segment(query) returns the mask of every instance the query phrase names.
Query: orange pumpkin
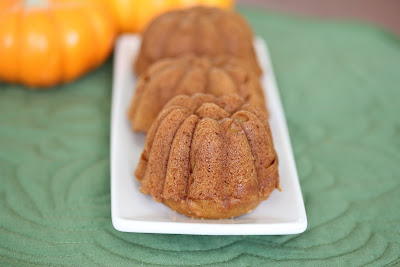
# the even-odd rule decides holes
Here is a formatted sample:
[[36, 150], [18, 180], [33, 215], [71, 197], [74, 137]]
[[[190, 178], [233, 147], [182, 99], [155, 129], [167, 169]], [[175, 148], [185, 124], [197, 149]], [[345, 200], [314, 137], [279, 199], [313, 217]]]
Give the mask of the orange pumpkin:
[[114, 16], [114, 18], [118, 26], [120, 32], [141, 32], [150, 20], [163, 12], [182, 7], [187, 7], [197, 5], [202, 5], [213, 6], [223, 8], [232, 8], [234, 0], [100, 0], [108, 5]]
[[47, 87], [73, 80], [102, 63], [107, 57], [112, 49], [116, 33], [113, 19], [105, 6], [94, 0], [0, 0], [0, 79], [7, 82], [20, 83], [32, 87]]

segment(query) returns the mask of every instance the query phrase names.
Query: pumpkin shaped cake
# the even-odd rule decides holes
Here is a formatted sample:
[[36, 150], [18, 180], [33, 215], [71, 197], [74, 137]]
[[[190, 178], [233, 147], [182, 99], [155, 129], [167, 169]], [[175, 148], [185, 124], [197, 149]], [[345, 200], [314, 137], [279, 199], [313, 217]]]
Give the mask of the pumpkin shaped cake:
[[166, 103], [175, 96], [180, 94], [191, 95], [195, 93], [206, 93], [211, 94], [217, 97], [227, 94], [235, 93], [244, 98], [246, 102], [258, 107], [267, 114], [263, 91], [258, 76], [244, 67], [242, 62], [230, 56], [218, 56], [214, 58], [199, 57], [192, 55], [188, 55], [175, 58], [163, 59], [154, 63], [147, 71], [140, 76], [136, 88], [135, 95], [128, 111], [128, 115], [133, 125], [133, 130], [147, 132], [155, 119]]
[[260, 76], [261, 70], [257, 61], [253, 45], [253, 34], [245, 19], [238, 14], [232, 11], [228, 11], [216, 8], [198, 6], [186, 9], [171, 11], [163, 14], [157, 17], [151, 22], [142, 35], [142, 41], [140, 51], [135, 64], [135, 70], [137, 74], [141, 74], [154, 62], [162, 58], [173, 57], [184, 54], [191, 53], [198, 55], [212, 56], [226, 54], [242, 59], [251, 70]]
[[156, 201], [163, 203], [179, 213], [196, 218], [229, 218], [248, 213], [254, 209], [260, 202], [268, 198], [270, 194], [275, 188], [279, 188], [278, 159], [274, 149], [272, 137], [268, 122], [264, 113], [255, 107], [245, 103], [243, 99], [236, 95], [226, 95], [220, 98], [205, 94], [196, 94], [192, 96], [181, 95], [174, 98], [167, 104], [152, 126], [147, 136], [145, 147], [134, 175], [141, 183], [140, 192], [151, 195]]

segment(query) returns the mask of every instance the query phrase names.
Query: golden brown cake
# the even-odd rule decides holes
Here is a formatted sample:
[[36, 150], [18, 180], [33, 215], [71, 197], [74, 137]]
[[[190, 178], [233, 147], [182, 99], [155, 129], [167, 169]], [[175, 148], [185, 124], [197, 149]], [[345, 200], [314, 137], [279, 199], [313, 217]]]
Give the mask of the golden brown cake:
[[154, 62], [162, 58], [171, 57], [189, 53], [211, 56], [226, 54], [234, 56], [243, 60], [251, 70], [260, 76], [261, 70], [257, 61], [253, 45], [253, 34], [246, 21], [238, 14], [232, 11], [227, 11], [215, 8], [205, 7], [194, 7], [192, 8], [172, 11], [162, 14], [151, 22], [142, 35], [143, 38], [139, 54], [135, 64], [135, 70], [137, 74], [141, 74]]
[[236, 95], [226, 95], [220, 98], [205, 94], [196, 94], [191, 97], [184, 95], [177, 96], [170, 101], [159, 115], [148, 133], [144, 149], [135, 173], [136, 177], [141, 183], [141, 192], [152, 196], [155, 200], [163, 203], [179, 213], [196, 218], [229, 218], [248, 213], [254, 209], [261, 201], [267, 199], [272, 191], [279, 186], [278, 161], [273, 142], [269, 125], [264, 113], [255, 107], [244, 103], [243, 99]]
[[246, 102], [256, 106], [267, 113], [263, 91], [259, 79], [253, 72], [249, 71], [243, 66], [242, 62], [230, 56], [218, 56], [214, 58], [199, 57], [192, 55], [187, 55], [174, 58], [163, 59], [154, 63], [147, 71], [140, 76], [136, 87], [136, 91], [128, 112], [128, 116], [132, 123], [134, 131], [140, 131], [147, 132], [156, 118], [158, 114], [167, 102], [175, 96], [180, 94], [191, 95], [195, 93], [207, 93], [218, 97], [226, 94], [235, 93], [244, 98]]

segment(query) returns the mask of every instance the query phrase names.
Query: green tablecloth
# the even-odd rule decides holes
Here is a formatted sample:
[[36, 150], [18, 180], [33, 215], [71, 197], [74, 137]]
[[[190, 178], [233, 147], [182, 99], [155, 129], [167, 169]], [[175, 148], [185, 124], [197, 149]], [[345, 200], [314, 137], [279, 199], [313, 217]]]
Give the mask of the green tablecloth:
[[371, 266], [400, 265], [400, 43], [398, 39], [374, 27], [350, 23], [310, 21], [285, 17], [248, 9], [239, 9], [249, 20], [257, 33], [266, 39], [269, 44], [291, 136], [309, 223], [307, 231], [299, 235], [275, 236], [193, 236], [122, 233], [113, 229], [110, 216], [110, 182], [109, 145], [112, 68], [111, 59], [102, 67], [74, 83], [47, 92], [33, 92], [17, 86], [0, 83], [0, 265], [106, 265], [110, 266], [143, 264], [158, 265], [200, 265], [221, 263], [226, 266], [253, 266], [270, 263], [282, 266], [297, 264], [308, 266], [358, 266], [367, 264]]

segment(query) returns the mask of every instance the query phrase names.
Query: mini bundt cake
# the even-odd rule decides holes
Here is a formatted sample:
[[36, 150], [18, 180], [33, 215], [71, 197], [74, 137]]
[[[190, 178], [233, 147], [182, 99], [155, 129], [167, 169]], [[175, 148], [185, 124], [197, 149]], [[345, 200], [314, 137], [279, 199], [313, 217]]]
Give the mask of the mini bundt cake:
[[147, 136], [145, 147], [134, 175], [141, 183], [141, 192], [152, 196], [156, 201], [161, 202], [178, 212], [191, 217], [215, 219], [220, 218], [229, 218], [248, 213], [254, 209], [261, 201], [267, 199], [272, 191], [279, 186], [278, 162], [269, 125], [264, 113], [255, 107], [245, 103], [243, 99], [236, 95], [226, 95], [220, 98], [204, 94], [196, 94], [192, 96], [181, 95], [174, 98], [167, 104], [152, 126]]
[[188, 53], [193, 53], [197, 55], [204, 55], [213, 56], [223, 54], [231, 55], [242, 59], [258, 76], [262, 73], [257, 61], [253, 45], [253, 34], [245, 19], [235, 12], [215, 8], [198, 6], [186, 9], [176, 10], [165, 13], [157, 17], [151, 22], [142, 35], [142, 41], [140, 51], [135, 64], [135, 70], [137, 74], [141, 74], [154, 62], [162, 58], [173, 57]]
[[134, 131], [148, 132], [153, 122], [166, 103], [175, 96], [180, 94], [191, 95], [195, 93], [207, 93], [219, 97], [225, 94], [235, 93], [244, 98], [246, 102], [258, 107], [267, 113], [263, 91], [259, 79], [253, 72], [249, 71], [242, 65], [240, 61], [230, 56], [218, 56], [214, 58], [199, 57], [192, 55], [188, 55], [175, 58], [163, 59], [154, 63], [147, 71], [140, 76], [136, 88], [135, 95], [128, 111], [128, 116], [132, 123]]

